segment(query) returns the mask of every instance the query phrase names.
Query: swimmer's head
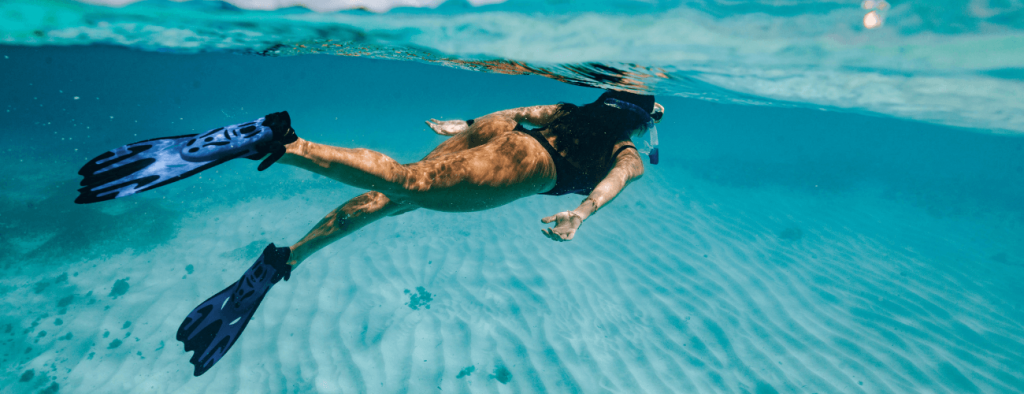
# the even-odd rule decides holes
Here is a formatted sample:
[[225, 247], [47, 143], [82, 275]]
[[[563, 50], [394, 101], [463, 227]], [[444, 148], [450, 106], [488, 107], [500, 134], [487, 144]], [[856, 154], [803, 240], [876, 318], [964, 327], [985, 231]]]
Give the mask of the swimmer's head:
[[642, 136], [655, 126], [655, 122], [649, 113], [639, 106], [629, 102], [609, 97], [604, 100], [603, 104], [607, 107], [623, 111], [623, 113], [616, 114], [616, 117], [633, 119], [629, 123], [633, 125], [629, 130], [628, 134], [632, 137]]
[[620, 91], [606, 90], [594, 103], [605, 103], [609, 98], [626, 102], [635, 105], [648, 114], [655, 123], [659, 123], [664, 115], [664, 107], [660, 104], [656, 103], [654, 96], [648, 95], [643, 95]]
[[607, 90], [595, 101], [599, 103], [604, 103], [606, 99], [611, 98], [630, 103], [639, 107], [645, 112], [649, 114], [654, 113], [656, 105], [654, 96], [647, 95], [643, 95], [619, 91]]
[[622, 140], [625, 134], [631, 139], [645, 136], [649, 138], [647, 143], [641, 143], [637, 150], [644, 152], [647, 146], [657, 144], [656, 129], [654, 125], [662, 116], [665, 108], [655, 103], [654, 96], [607, 90], [594, 102], [580, 106], [568, 103], [560, 103], [555, 119], [545, 127], [558, 137], [555, 148], [559, 151], [575, 157], [582, 163], [604, 164], [608, 157], [607, 147]]
[[[632, 119], [631, 123], [635, 126], [628, 133], [638, 151], [648, 155], [652, 164], [658, 164], [658, 136], [655, 124], [659, 122], [664, 113], [664, 107], [654, 101], [654, 97], [621, 92], [606, 91], [599, 99], [604, 105], [624, 112], [616, 116]], [[646, 141], [636, 140], [646, 134], [650, 138]]]

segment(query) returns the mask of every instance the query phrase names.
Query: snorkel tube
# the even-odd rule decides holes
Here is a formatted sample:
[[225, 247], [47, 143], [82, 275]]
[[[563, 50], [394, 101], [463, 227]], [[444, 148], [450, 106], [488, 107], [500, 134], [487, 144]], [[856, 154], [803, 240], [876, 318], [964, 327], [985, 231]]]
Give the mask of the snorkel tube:
[[[638, 135], [634, 138], [633, 142], [639, 152], [648, 155], [651, 164], [659, 164], [658, 138], [657, 131], [654, 120], [649, 113], [638, 106], [628, 102], [613, 98], [605, 98], [604, 104], [614, 108], [630, 111], [645, 122], [639, 127], [642, 131], [638, 133], [632, 133]], [[651, 136], [648, 141], [635, 140], [647, 133]]]

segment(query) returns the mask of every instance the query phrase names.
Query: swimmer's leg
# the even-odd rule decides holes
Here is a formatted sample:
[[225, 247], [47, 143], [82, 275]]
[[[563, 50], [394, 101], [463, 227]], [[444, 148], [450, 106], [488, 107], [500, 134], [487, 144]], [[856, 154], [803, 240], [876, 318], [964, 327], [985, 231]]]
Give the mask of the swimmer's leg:
[[481, 145], [434, 156], [415, 163], [404, 165], [381, 153], [366, 149], [353, 149], [317, 144], [301, 139], [286, 146], [287, 153], [279, 162], [305, 169], [355, 187], [378, 191], [392, 200], [428, 209], [452, 212], [478, 211], [501, 206], [517, 199], [549, 190], [555, 181], [554, 162], [544, 148], [532, 137], [522, 133], [506, 132]]
[[370, 190], [378, 190], [389, 195], [400, 187], [400, 183], [407, 173], [403, 165], [391, 158], [379, 152], [361, 148], [350, 149], [319, 144], [300, 139], [286, 146], [286, 154], [278, 162], [298, 167], [334, 179], [355, 187]]
[[291, 251], [288, 263], [294, 267], [317, 251], [328, 245], [385, 216], [394, 216], [414, 210], [415, 206], [393, 202], [380, 192], [370, 191], [354, 198], [332, 211], [325, 217], [308, 233], [299, 241], [290, 247]]
[[[279, 162], [299, 167], [329, 177], [359, 188], [382, 191], [386, 194], [395, 196], [395, 188], [387, 188], [408, 174], [404, 166], [386, 155], [367, 149], [350, 149], [313, 143], [299, 138], [296, 142], [286, 145], [286, 154]], [[513, 126], [494, 122], [477, 122], [469, 130], [447, 139], [430, 152], [423, 160], [435, 159], [448, 154], [462, 151], [486, 144]], [[352, 168], [345, 168], [332, 164], [343, 164]]]

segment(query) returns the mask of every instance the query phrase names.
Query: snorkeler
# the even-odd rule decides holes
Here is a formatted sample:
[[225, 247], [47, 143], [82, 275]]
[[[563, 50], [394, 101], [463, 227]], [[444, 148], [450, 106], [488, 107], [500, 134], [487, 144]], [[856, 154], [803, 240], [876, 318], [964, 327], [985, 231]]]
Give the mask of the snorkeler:
[[[639, 148], [656, 164], [658, 160], [656, 127], [665, 110], [653, 97], [607, 90], [597, 101], [581, 106], [566, 103], [510, 109], [470, 120], [427, 121], [428, 126], [438, 134], [451, 137], [418, 162], [404, 165], [381, 153], [365, 149], [327, 146], [300, 139], [291, 127], [287, 112], [274, 113], [248, 123], [218, 128], [202, 134], [152, 139], [120, 147], [91, 160], [78, 173], [84, 177], [76, 203], [90, 203], [123, 197], [171, 183], [235, 158], [263, 160], [258, 168], [261, 172], [276, 162], [296, 166], [367, 191], [330, 212], [305, 237], [289, 247], [270, 245], [238, 281], [196, 307], [179, 327], [176, 338], [184, 343], [186, 352], [195, 350], [190, 360], [198, 377], [212, 367], [235, 343], [270, 288], [282, 279], [288, 280], [293, 269], [314, 252], [380, 218], [398, 215], [420, 208], [451, 212], [468, 212], [495, 208], [534, 194], [561, 195], [573, 193], [587, 196], [578, 207], [541, 219], [556, 226], [541, 231], [555, 241], [571, 241], [583, 222], [644, 173]], [[637, 148], [630, 139], [649, 134], [650, 140]], [[528, 129], [522, 123], [538, 127]]]

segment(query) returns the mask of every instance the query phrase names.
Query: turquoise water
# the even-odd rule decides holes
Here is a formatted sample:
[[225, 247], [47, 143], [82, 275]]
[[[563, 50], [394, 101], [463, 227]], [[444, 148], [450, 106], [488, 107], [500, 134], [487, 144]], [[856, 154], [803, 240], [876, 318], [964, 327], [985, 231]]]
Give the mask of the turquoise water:
[[[0, 118], [5, 152], [0, 180], [0, 392], [166, 393], [291, 392], [650, 392], [879, 392], [1010, 393], [1024, 391], [1024, 140], [1022, 133], [1020, 3], [893, 3], [880, 27], [865, 29], [861, 4], [794, 2], [739, 3], [517, 2], [489, 5], [448, 2], [436, 8], [398, 8], [386, 13], [328, 10], [339, 5], [321, 1], [323, 14], [292, 8], [263, 13], [216, 2], [145, 2], [122, 7], [17, 0], [0, 3]], [[380, 221], [318, 252], [271, 292], [237, 344], [211, 371], [197, 378], [174, 332], [194, 305], [236, 280], [267, 243], [294, 243], [325, 214], [361, 191], [282, 164], [257, 173], [255, 161], [234, 161], [174, 184], [124, 199], [75, 206], [80, 167], [96, 155], [127, 142], [203, 131], [287, 109], [300, 136], [316, 142], [378, 150], [402, 162], [416, 161], [442, 140], [422, 123], [429, 118], [463, 119], [522, 105], [593, 101], [602, 91], [580, 84], [655, 92], [667, 109], [660, 131], [662, 161], [589, 220], [571, 242], [555, 243], [542, 236], [540, 218], [577, 206], [579, 197], [535, 196], [489, 211], [453, 214], [421, 210]], [[703, 31], [702, 35], [679, 35], [680, 25]]]

